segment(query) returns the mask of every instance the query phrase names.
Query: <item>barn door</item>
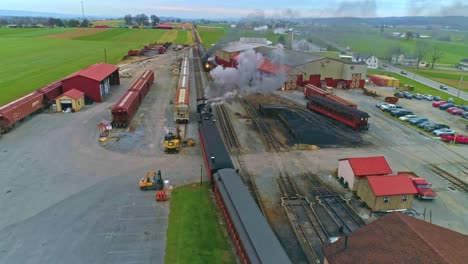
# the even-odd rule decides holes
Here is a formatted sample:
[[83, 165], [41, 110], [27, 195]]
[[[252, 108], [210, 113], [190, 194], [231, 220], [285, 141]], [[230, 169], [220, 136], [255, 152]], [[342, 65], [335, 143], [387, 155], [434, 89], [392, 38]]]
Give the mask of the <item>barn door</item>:
[[355, 73], [353, 74], [352, 75], [352, 80], [350, 86], [352, 88], [359, 88], [359, 84], [361, 79], [361, 73]]

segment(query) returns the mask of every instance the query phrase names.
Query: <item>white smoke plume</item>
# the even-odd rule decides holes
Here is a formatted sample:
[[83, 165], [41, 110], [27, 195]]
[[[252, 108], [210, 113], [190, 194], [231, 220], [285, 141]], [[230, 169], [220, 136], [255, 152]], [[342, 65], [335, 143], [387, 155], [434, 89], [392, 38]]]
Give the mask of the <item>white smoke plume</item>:
[[[286, 73], [281, 69], [278, 70], [276, 74], [267, 74], [259, 70], [260, 67], [265, 60], [261, 54], [257, 53], [253, 50], [247, 50], [240, 53], [237, 59], [238, 63], [237, 68], [227, 68], [217, 67], [210, 72], [214, 79], [214, 82], [209, 83], [205, 89], [205, 95], [212, 102], [223, 102], [235, 97], [239, 94], [258, 93], [256, 92], [266, 93], [270, 93], [280, 88], [287, 79]], [[284, 60], [284, 55], [280, 48], [274, 50], [271, 62], [281, 65]]]

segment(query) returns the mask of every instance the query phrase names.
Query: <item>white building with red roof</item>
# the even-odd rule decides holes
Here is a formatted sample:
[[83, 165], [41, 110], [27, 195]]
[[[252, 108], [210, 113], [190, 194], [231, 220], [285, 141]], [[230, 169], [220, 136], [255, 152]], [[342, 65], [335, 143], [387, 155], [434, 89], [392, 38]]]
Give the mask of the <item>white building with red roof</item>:
[[388, 175], [392, 173], [392, 170], [386, 160], [384, 156], [376, 156], [374, 157], [356, 157], [340, 159], [338, 169], [338, 178], [343, 181], [346, 186], [353, 191], [356, 191], [361, 180], [368, 176], [373, 176]]

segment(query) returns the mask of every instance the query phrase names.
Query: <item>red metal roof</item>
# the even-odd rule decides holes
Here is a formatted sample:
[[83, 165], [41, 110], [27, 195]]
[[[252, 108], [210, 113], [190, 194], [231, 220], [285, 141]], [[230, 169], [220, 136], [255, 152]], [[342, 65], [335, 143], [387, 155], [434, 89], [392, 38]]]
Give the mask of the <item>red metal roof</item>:
[[349, 235], [347, 244], [345, 247], [345, 239], [341, 238], [334, 243], [324, 246], [323, 250], [324, 256], [330, 264], [352, 264], [356, 263], [365, 264], [387, 264], [406, 263], [419, 264], [454, 263], [465, 263], [468, 258], [468, 251], [465, 249], [468, 244], [468, 236], [430, 223], [419, 219], [397, 212], [388, 214], [356, 230]]
[[69, 79], [79, 75], [80, 76], [86, 77], [86, 78], [98, 81], [102, 81], [114, 72], [120, 69], [116, 66], [111, 64], [103, 63], [99, 63], [90, 66], [69, 76], [64, 79]]
[[258, 68], [262, 71], [270, 73], [286, 72], [286, 73], [290, 71], [294, 67], [287, 65], [274, 63], [267, 59], [264, 59], [262, 65]]
[[84, 96], [84, 93], [81, 91], [76, 89], [72, 89], [68, 91], [59, 96], [59, 98], [63, 96], [66, 96], [76, 100]]
[[387, 196], [409, 194], [416, 194], [417, 191], [408, 175], [400, 174], [399, 175], [379, 176], [368, 176], [367, 179], [375, 196]]
[[340, 159], [340, 160], [348, 160], [349, 163], [353, 171], [354, 175], [359, 177], [362, 176], [371, 176], [384, 175], [392, 173], [392, 171], [384, 156], [377, 156], [375, 157], [360, 157]]

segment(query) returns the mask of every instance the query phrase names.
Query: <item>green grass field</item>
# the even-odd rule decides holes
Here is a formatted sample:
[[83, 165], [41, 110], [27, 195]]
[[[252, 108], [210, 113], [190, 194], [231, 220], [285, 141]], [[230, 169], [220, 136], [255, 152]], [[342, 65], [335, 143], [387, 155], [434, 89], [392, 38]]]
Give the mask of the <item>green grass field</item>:
[[[414, 53], [418, 41], [414, 39], [394, 39], [385, 36], [394, 32], [406, 32], [404, 28], [385, 29], [384, 35], [381, 35], [378, 29], [363, 25], [359, 25], [345, 26], [341, 25], [335, 27], [331, 26], [327, 27], [307, 27], [312, 36], [316, 34], [335, 42], [345, 47], [350, 46], [356, 52], [367, 53], [371, 53], [381, 58], [390, 57], [390, 51], [393, 47], [400, 46], [403, 51], [407, 53]], [[419, 40], [426, 45], [429, 50], [428, 54], [424, 59], [429, 61], [429, 52], [434, 48], [441, 50], [443, 54], [442, 58], [437, 63], [449, 65], [453, 65], [458, 64], [461, 59], [468, 57], [468, 42], [459, 38], [458, 34], [453, 36], [454, 41], [448, 42], [439, 41], [431, 39], [427, 40]], [[410, 31], [417, 31], [414, 28]]]
[[125, 21], [123, 20], [100, 20], [98, 21], [92, 21], [90, 22], [94, 25], [99, 25], [116, 26], [125, 25]]
[[[0, 105], [7, 103], [47, 84], [62, 78], [70, 74], [95, 63], [104, 62], [104, 48], [107, 52], [107, 63], [117, 64], [126, 54], [129, 49], [138, 49], [151, 42], [181, 41], [181, 44], [188, 44], [193, 42], [188, 31], [144, 29], [113, 29], [97, 32], [90, 35], [80, 36], [80, 29], [70, 29], [0, 29], [0, 56], [2, 60], [0, 67]], [[52, 38], [47, 36], [66, 32], [68, 38]], [[75, 32], [78, 37], [72, 37]]]
[[[462, 91], [468, 91], [468, 74], [463, 72], [457, 71], [435, 70], [423, 68], [418, 69], [414, 68], [410, 68], [406, 67], [407, 68], [403, 68], [409, 72], [412, 72], [425, 77], [445, 84], [456, 88], [460, 87]], [[460, 86], [461, 76], [464, 76]]]
[[410, 78], [404, 77], [392, 72], [377, 70], [368, 70], [368, 74], [378, 74], [390, 76], [400, 80], [400, 85], [402, 86], [406, 84], [410, 86], [414, 86], [415, 90], [410, 93], [430, 94], [434, 96], [439, 96], [443, 99], [441, 100], [446, 100], [449, 98], [453, 98], [455, 102], [455, 104], [463, 105], [467, 105], [468, 101], [462, 99], [455, 96], [449, 95], [446, 93], [428, 86], [420, 83]]
[[215, 44], [223, 37], [225, 33], [225, 29], [219, 28], [207, 28], [201, 27], [197, 29], [202, 42], [205, 49], [209, 49], [211, 46]]
[[172, 193], [166, 247], [165, 263], [175, 264], [179, 263], [183, 264], [188, 263], [194, 264], [217, 263], [236, 263], [235, 259], [230, 246], [227, 242], [228, 237], [223, 234], [216, 212], [215, 204], [209, 199], [209, 184], [189, 184], [175, 189]]

